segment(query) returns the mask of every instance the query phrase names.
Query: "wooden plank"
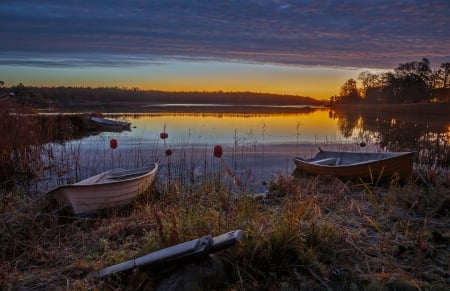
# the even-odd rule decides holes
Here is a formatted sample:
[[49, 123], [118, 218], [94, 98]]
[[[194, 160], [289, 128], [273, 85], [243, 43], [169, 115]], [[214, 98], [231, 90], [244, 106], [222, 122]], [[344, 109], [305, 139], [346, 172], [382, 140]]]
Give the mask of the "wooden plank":
[[91, 272], [89, 275], [94, 278], [102, 278], [114, 274], [127, 271], [137, 267], [153, 267], [168, 264], [174, 264], [181, 261], [186, 261], [231, 247], [241, 240], [243, 237], [243, 231], [239, 229], [237, 230], [231, 231], [215, 237], [207, 236], [176, 245], [171, 247], [156, 251], [140, 257], [107, 267], [100, 270]]
[[227, 233], [217, 236], [213, 238], [213, 243], [212, 247], [209, 252], [210, 253], [216, 252], [223, 249], [228, 248], [232, 246], [243, 239], [243, 231], [239, 229], [237, 230], [231, 231]]
[[193, 256], [205, 251], [212, 246], [213, 240], [211, 236], [204, 236], [204, 237], [185, 242], [171, 247], [156, 251], [140, 257], [114, 265], [105, 268], [97, 271], [91, 272], [90, 275], [95, 278], [101, 278], [113, 274], [130, 270], [136, 267], [147, 266], [154, 266], [159, 264], [172, 262], [174, 260], [183, 258], [189, 255]]
[[311, 164], [328, 165], [335, 165], [336, 161], [336, 158], [334, 157], [330, 158], [327, 158], [314, 161], [311, 162]]

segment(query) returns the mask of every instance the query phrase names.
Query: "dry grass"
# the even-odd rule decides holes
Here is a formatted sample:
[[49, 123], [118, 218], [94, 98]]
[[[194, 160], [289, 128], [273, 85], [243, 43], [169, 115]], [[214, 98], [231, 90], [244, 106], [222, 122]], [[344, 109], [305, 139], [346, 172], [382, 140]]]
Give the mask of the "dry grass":
[[413, 182], [403, 185], [393, 182], [389, 185], [378, 186], [317, 177], [301, 178], [279, 176], [277, 180], [272, 181], [267, 195], [257, 197], [243, 193], [236, 195], [227, 184], [205, 184], [191, 193], [179, 193], [177, 185], [156, 184], [156, 189], [172, 189], [164, 193], [152, 191], [134, 205], [88, 218], [76, 218], [56, 212], [46, 212], [27, 196], [9, 192], [4, 194], [1, 204], [0, 279], [3, 289], [140, 289], [150, 290], [165, 273], [157, 270], [141, 270], [126, 277], [94, 280], [87, 276], [89, 272], [139, 256], [146, 253], [208, 234], [215, 235], [238, 228], [245, 230], [245, 237], [240, 245], [219, 253], [223, 260], [229, 263], [235, 276], [225, 289], [251, 290], [291, 288], [301, 290], [333, 290], [399, 288], [444, 290], [449, 284], [450, 200], [449, 177], [442, 177], [431, 189]]

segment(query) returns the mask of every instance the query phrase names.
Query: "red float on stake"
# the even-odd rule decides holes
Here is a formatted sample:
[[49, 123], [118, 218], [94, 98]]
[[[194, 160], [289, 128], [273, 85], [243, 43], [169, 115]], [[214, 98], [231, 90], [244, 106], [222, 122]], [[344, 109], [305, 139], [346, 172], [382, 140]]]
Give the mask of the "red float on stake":
[[110, 148], [112, 149], [116, 149], [118, 145], [118, 143], [116, 139], [111, 139], [110, 142]]
[[160, 134], [160, 138], [164, 140], [168, 138], [168, 133], [164, 132], [161, 132]]
[[166, 156], [171, 156], [173, 152], [172, 151], [171, 149], [167, 149], [165, 152]]
[[223, 150], [222, 146], [218, 145], [217, 144], [214, 148], [214, 156], [217, 158], [221, 158], [223, 154]]

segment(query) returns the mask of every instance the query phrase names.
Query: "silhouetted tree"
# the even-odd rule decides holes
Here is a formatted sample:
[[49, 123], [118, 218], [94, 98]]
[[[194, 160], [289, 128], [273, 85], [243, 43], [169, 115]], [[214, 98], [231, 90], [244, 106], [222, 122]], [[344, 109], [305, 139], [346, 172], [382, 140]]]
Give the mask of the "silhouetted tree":
[[428, 100], [431, 100], [432, 86], [431, 88], [432, 80], [432, 71], [428, 59], [424, 58], [419, 62], [411, 62], [399, 65], [394, 71], [383, 74], [383, 83], [384, 85], [382, 91], [386, 101], [390, 103], [410, 103]]
[[362, 92], [362, 97], [365, 103], [379, 103], [383, 102], [382, 87], [382, 83], [380, 77], [380, 75], [371, 73], [367, 71], [359, 73], [358, 80], [362, 82], [362, 87], [361, 94]]
[[446, 62], [441, 64], [440, 68], [442, 72], [442, 80], [443, 80], [442, 84], [442, 88], [446, 88], [450, 87], [450, 77], [449, 79], [450, 73], [450, 62]]
[[433, 99], [436, 100], [440, 100], [444, 101], [446, 100], [450, 100], [450, 62], [445, 62], [447, 63], [442, 63], [439, 69], [435, 70], [433, 73]]
[[357, 87], [357, 81], [352, 78], [348, 80], [341, 86], [340, 91], [340, 93], [338, 97], [337, 103], [358, 103], [361, 101], [361, 97], [359, 91]]

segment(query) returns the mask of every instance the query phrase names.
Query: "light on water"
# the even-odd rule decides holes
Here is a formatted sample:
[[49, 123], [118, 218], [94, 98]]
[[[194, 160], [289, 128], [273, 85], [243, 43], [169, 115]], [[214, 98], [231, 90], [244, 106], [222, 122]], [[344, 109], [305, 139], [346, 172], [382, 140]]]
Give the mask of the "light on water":
[[[352, 137], [344, 138], [340, 133], [334, 120], [330, 119], [328, 110], [316, 110], [310, 113], [270, 114], [252, 114], [231, 113], [224, 114], [192, 113], [127, 114], [120, 116], [111, 115], [111, 119], [124, 119], [132, 123], [131, 131], [113, 132], [104, 132], [62, 145], [58, 154], [66, 157], [75, 156], [67, 170], [64, 178], [58, 183], [72, 183], [78, 180], [113, 167], [135, 167], [155, 162], [161, 164], [160, 175], [167, 179], [167, 170], [168, 158], [166, 154], [167, 148], [174, 153], [170, 160], [184, 159], [190, 163], [186, 166], [195, 176], [210, 170], [205, 167], [211, 167], [220, 170], [220, 166], [214, 161], [213, 152], [214, 145], [222, 145], [224, 149], [223, 157], [230, 169], [256, 191], [261, 192], [265, 190], [262, 182], [270, 179], [276, 174], [290, 174], [294, 169], [293, 157], [299, 155], [305, 157], [315, 154], [319, 145], [334, 144], [346, 144], [350, 147], [357, 148], [357, 139]], [[168, 139], [161, 139], [160, 136], [163, 131], [168, 133]], [[70, 169], [75, 170], [75, 175], [69, 175]], [[115, 148], [110, 147], [113, 139]]]
[[[418, 147], [418, 142], [424, 137], [420, 126], [409, 127], [405, 122], [385, 123], [382, 118], [370, 119], [359, 116], [337, 116], [332, 110], [319, 109], [301, 113], [155, 113], [103, 114], [107, 117], [132, 122], [131, 131], [113, 132], [104, 132], [55, 147], [53, 155], [60, 156], [66, 168], [59, 177], [63, 177], [56, 183], [72, 183], [102, 171], [115, 167], [136, 167], [157, 162], [161, 165], [159, 176], [163, 179], [168, 179], [169, 158], [173, 167], [179, 167], [178, 171], [171, 170], [171, 175], [184, 175], [183, 171], [188, 171], [192, 181], [210, 171], [222, 171], [221, 166], [214, 160], [213, 149], [216, 144], [224, 147], [223, 159], [231, 170], [250, 187], [259, 193], [265, 191], [263, 184], [278, 174], [289, 175], [294, 169], [293, 157], [298, 156], [307, 158], [316, 154], [319, 146], [326, 149], [353, 151], [380, 151], [391, 145], [398, 147], [407, 142], [409, 147]], [[166, 132], [168, 138], [161, 139], [161, 132]], [[111, 148], [111, 140], [116, 140], [115, 149]], [[449, 136], [448, 132], [435, 134]], [[406, 130], [412, 131], [405, 137]], [[173, 155], [166, 155], [168, 149]], [[428, 133], [424, 138], [431, 138]], [[429, 129], [426, 125], [422, 127]]]
[[170, 134], [172, 142], [179, 142], [188, 140], [206, 143], [215, 143], [234, 144], [236, 138], [244, 140], [252, 139], [259, 143], [274, 144], [295, 144], [300, 137], [302, 143], [314, 143], [327, 140], [341, 142], [349, 142], [352, 138], [344, 138], [336, 126], [336, 122], [328, 117], [328, 110], [317, 110], [311, 113], [281, 114], [220, 114], [198, 113], [178, 113], [150, 114], [130, 115], [125, 118], [132, 123], [132, 132], [121, 132], [122, 139], [133, 139], [140, 136], [146, 141], [154, 139], [165, 127]]

